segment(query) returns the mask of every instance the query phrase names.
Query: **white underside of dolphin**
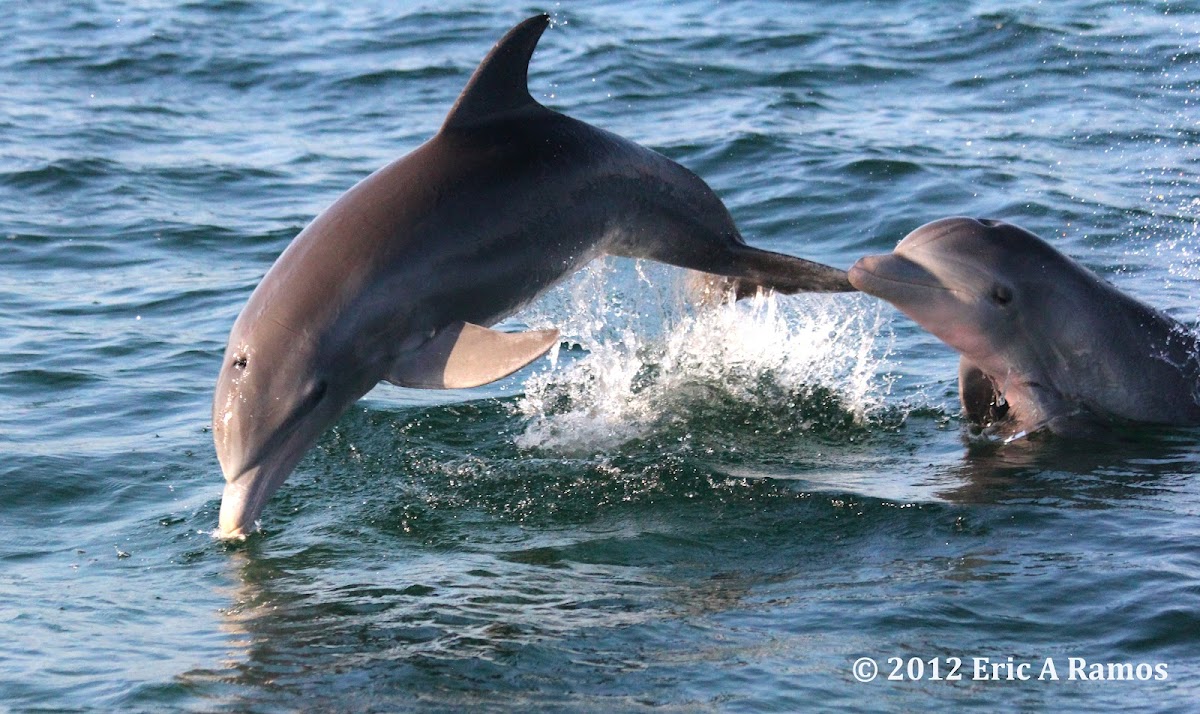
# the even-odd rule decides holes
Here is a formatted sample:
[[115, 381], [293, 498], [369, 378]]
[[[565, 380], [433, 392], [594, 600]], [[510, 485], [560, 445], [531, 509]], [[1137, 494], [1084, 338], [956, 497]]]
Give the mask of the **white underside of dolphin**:
[[559, 340], [555, 330], [506, 335], [489, 328], [592, 260], [604, 254], [649, 259], [727, 277], [745, 286], [760, 286], [782, 292], [852, 290], [842, 270], [747, 246], [720, 200], [699, 177], [658, 153], [544, 107], [531, 98], [527, 86], [528, 63], [549, 19], [540, 14], [516, 26], [496, 45], [474, 73], [440, 130], [430, 141], [358, 183], [310, 223], [284, 251], [259, 284], [233, 326], [214, 398], [212, 433], [226, 482], [220, 513], [220, 534], [239, 537], [252, 529], [265, 504], [324, 430], [380, 380], [415, 388], [471, 387], [505, 377], [546, 353]]

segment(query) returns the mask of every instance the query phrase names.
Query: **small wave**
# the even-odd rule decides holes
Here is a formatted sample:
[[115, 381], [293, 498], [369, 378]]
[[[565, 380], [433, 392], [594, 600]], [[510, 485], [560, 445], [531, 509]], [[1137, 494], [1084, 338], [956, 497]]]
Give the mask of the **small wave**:
[[201, 11], [211, 14], [245, 14], [255, 9], [256, 4], [245, 0], [219, 0], [216, 2], [192, 2], [181, 4], [181, 9], [188, 11]]
[[[808, 429], [828, 422], [830, 413], [861, 425], [880, 412], [890, 384], [879, 376], [890, 350], [889, 328], [878, 306], [867, 307], [851, 298], [814, 295], [784, 299], [768, 293], [740, 303], [727, 302], [699, 310], [688, 309], [676, 279], [652, 280], [646, 273], [654, 267], [636, 264], [639, 290], [623, 291], [611, 285], [614, 269], [610, 263], [600, 261], [558, 295], [559, 310], [529, 317], [531, 326], [557, 325], [567, 340], [576, 342], [588, 352], [587, 357], [530, 378], [515, 410], [530, 421], [516, 440], [519, 447], [571, 453], [604, 450], [672, 428], [717, 404], [717, 412], [744, 413], [739, 405], [752, 407], [749, 419], [775, 415]], [[595, 295], [613, 295], [607, 300], [596, 300]]]
[[19, 189], [52, 193], [76, 190], [84, 186], [88, 180], [117, 176], [125, 169], [120, 163], [101, 158], [78, 158], [76, 159], [58, 159], [39, 166], [22, 170], [0, 173], [0, 184]]
[[87, 386], [101, 381], [96, 375], [83, 372], [35, 368], [15, 370], [5, 373], [0, 373], [0, 382], [7, 382], [24, 390], [56, 389], [61, 390]]
[[335, 83], [341, 88], [374, 88], [388, 85], [394, 82], [462, 76], [461, 68], [450, 66], [428, 65], [408, 68], [393, 68], [363, 72], [342, 78]]
[[859, 158], [845, 164], [843, 170], [853, 175], [869, 178], [899, 178], [919, 173], [923, 170], [919, 164], [909, 161], [881, 159], [877, 158]]

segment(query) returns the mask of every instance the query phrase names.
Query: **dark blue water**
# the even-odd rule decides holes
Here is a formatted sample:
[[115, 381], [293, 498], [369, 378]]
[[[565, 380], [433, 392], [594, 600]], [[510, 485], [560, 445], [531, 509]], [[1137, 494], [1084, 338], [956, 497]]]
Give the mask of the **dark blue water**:
[[[918, 710], [1193, 711], [1200, 696], [1200, 435], [1191, 430], [1121, 434], [1109, 444], [1022, 442], [999, 448], [966, 443], [955, 397], [956, 356], [895, 312], [863, 296], [773, 298], [698, 312], [682, 303], [677, 271], [615, 260], [593, 266], [512, 321], [562, 328], [570, 346], [498, 385], [455, 393], [377, 388], [321, 440], [264, 513], [263, 532], [238, 545], [213, 539], [222, 484], [208, 429], [213, 384], [231, 322], [269, 264], [303, 225], [357, 180], [431, 136], [479, 59], [509, 26], [541, 9], [556, 15], [532, 62], [531, 89], [545, 104], [664, 152], [702, 175], [724, 199], [750, 242], [845, 267], [934, 217], [959, 214], [999, 217], [1028, 227], [1126, 290], [1193, 325], [1200, 316], [1200, 9], [1183, 2], [639, 2], [560, 4], [347, 2], [324, 7], [287, 0], [272, 3], [16, 2], [0, 23], [0, 708], [16, 711], [907, 711]], [[1164, 667], [1165, 680], [1071, 681], [1069, 660]], [[1032, 681], [978, 681], [971, 657], [1032, 665]], [[920, 681], [888, 681], [892, 658], [922, 660]], [[964, 661], [961, 681], [932, 681], [930, 659], [946, 671], [956, 657]], [[851, 665], [867, 656], [881, 665], [877, 680], [858, 683]], [[1051, 660], [1060, 680], [1036, 678]]]

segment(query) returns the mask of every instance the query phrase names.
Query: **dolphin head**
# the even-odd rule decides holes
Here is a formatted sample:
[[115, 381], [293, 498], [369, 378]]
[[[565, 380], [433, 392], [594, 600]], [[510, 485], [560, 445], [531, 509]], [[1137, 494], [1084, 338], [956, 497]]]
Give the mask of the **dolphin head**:
[[1013, 338], [1018, 316], [1028, 299], [1026, 285], [1013, 265], [1011, 237], [1023, 238], [1021, 229], [1003, 223], [965, 218], [947, 218], [924, 225], [906, 236], [891, 254], [865, 256], [849, 270], [850, 283], [859, 290], [888, 301], [924, 328], [965, 356], [981, 365], [995, 362]]
[[1098, 311], [1089, 302], [1103, 281], [1028, 231], [1004, 222], [956, 217], [942, 219], [922, 226], [905, 237], [890, 254], [867, 256], [859, 260], [847, 274], [853, 287], [887, 301], [952, 348], [993, 381], [998, 394], [1032, 420], [1034, 411], [1045, 411], [1046, 395], [1071, 388], [1073, 366], [1084, 364], [1103, 330], [1095, 320]]
[[360, 384], [347, 382], [346, 371], [331, 368], [337, 362], [322, 351], [320, 340], [290, 329], [267, 313], [256, 313], [253, 299], [235, 323], [216, 385], [213, 408], [213, 435], [218, 457], [226, 482], [220, 509], [219, 532], [221, 537], [240, 537], [251, 532], [267, 500], [276, 491], [323, 432], [365, 391]]

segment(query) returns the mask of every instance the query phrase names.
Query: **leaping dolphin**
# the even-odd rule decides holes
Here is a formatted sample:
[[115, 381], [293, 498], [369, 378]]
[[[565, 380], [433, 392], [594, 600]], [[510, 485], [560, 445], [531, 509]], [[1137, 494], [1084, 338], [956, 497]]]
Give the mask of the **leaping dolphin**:
[[890, 254], [863, 257], [849, 270], [849, 280], [857, 289], [887, 301], [960, 353], [959, 388], [965, 415], [974, 426], [992, 437], [1010, 439], [1044, 430], [1063, 436], [1102, 436], [1119, 423], [1200, 425], [1200, 339], [1180, 322], [1122, 292], [1030, 232], [1005, 222], [955, 217], [932, 222], [908, 234]]
[[213, 437], [226, 482], [219, 517], [220, 535], [230, 537], [248, 534], [269, 499], [325, 429], [380, 380], [415, 388], [463, 388], [499, 380], [540, 357], [559, 340], [555, 330], [508, 334], [487, 329], [593, 259], [604, 254], [653, 260], [711, 273], [782, 292], [853, 290], [842, 270], [747, 246], [721, 201], [698, 176], [656, 152], [541, 106], [527, 89], [528, 63], [550, 17], [541, 14], [522, 22], [502, 38], [478, 67], [433, 139], [355, 185], [315, 219], [290, 243], [256, 288], [232, 328], [214, 396]]

